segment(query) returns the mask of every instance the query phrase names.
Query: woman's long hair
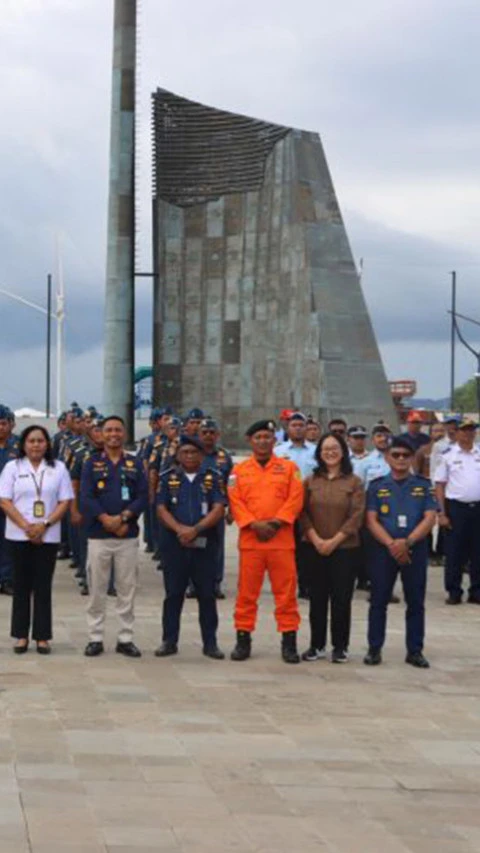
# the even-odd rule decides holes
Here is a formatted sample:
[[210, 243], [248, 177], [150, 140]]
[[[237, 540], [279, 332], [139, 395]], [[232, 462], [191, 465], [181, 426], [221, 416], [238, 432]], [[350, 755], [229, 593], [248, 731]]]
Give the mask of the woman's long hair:
[[25, 443], [28, 437], [33, 431], [38, 430], [42, 433], [47, 442], [47, 448], [44, 457], [45, 461], [49, 466], [54, 467], [55, 462], [49, 433], [42, 425], [30, 425], [22, 431], [19, 441], [19, 451], [18, 455], [21, 460], [26, 457]]
[[330, 432], [326, 432], [320, 439], [315, 450], [314, 456], [317, 463], [314, 473], [316, 475], [327, 472], [327, 467], [321, 456], [322, 448], [325, 441], [329, 438], [335, 439], [340, 447], [342, 452], [342, 458], [340, 464], [341, 473], [345, 475], [350, 475], [353, 471], [349, 453], [348, 445], [343, 437], [337, 434]]

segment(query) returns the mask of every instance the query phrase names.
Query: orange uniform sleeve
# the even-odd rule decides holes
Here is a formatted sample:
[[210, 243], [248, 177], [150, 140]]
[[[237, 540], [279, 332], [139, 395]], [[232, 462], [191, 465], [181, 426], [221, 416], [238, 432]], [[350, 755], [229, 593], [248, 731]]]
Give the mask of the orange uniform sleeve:
[[302, 510], [304, 502], [304, 492], [301, 473], [298, 467], [292, 462], [291, 467], [290, 478], [287, 498], [283, 505], [275, 513], [275, 518], [288, 524], [293, 524], [298, 517]]
[[235, 521], [240, 529], [247, 527], [257, 520], [248, 508], [242, 496], [241, 489], [241, 477], [238, 471], [238, 466], [234, 466], [228, 481], [228, 493], [229, 507]]

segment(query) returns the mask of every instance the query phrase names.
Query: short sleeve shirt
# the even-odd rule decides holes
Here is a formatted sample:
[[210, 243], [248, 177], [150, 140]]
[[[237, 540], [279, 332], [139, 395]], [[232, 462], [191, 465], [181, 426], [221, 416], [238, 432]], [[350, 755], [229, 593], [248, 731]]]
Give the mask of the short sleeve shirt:
[[[74, 499], [74, 494], [69, 474], [63, 462], [56, 460], [53, 466], [47, 465], [43, 460], [36, 471], [27, 458], [23, 458], [7, 463], [0, 477], [0, 498], [11, 500], [16, 508], [28, 523], [38, 523], [39, 519], [34, 517], [34, 504], [37, 499], [45, 503], [45, 513], [44, 518], [48, 519], [61, 501]], [[29, 541], [26, 533], [7, 517], [5, 536], [7, 540], [16, 541]], [[43, 539], [43, 543], [55, 543], [60, 542], [61, 534], [61, 522], [57, 523], [46, 529]]]
[[471, 451], [461, 449], [457, 443], [441, 455], [437, 463], [435, 473], [435, 483], [446, 483], [445, 494], [448, 499], [461, 501], [467, 503], [480, 501], [480, 447], [475, 444]]

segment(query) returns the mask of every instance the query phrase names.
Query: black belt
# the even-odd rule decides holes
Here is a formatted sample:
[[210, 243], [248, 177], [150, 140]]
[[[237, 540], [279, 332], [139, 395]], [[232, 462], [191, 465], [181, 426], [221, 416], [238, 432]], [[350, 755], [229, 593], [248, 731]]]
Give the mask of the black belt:
[[461, 501], [456, 499], [450, 499], [446, 499], [451, 503], [457, 504], [464, 507], [475, 508], [480, 507], [480, 501], [470, 502]]

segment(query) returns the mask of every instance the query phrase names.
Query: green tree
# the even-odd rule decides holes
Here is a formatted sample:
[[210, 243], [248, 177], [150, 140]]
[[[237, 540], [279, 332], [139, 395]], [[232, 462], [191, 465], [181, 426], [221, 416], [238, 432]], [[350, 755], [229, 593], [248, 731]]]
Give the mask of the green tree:
[[472, 378], [463, 385], [455, 389], [454, 398], [454, 409], [462, 412], [476, 412], [478, 407], [477, 398], [477, 390], [476, 379]]

